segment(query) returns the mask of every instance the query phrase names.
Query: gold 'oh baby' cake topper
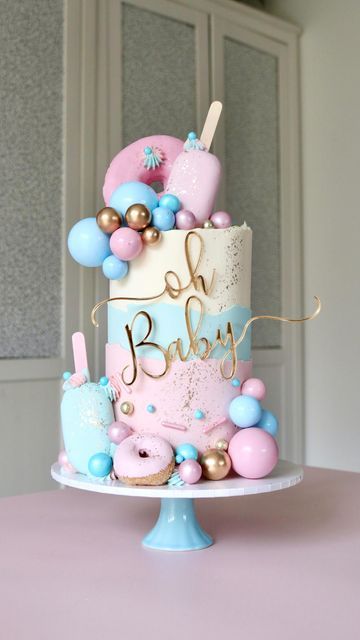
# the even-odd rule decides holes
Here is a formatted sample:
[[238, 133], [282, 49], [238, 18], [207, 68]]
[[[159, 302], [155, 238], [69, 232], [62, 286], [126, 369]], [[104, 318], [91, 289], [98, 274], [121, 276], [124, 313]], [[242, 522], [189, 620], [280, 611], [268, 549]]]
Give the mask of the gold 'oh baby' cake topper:
[[[291, 323], [302, 323], [315, 318], [321, 312], [321, 300], [315, 295], [316, 309], [311, 315], [300, 318], [291, 318], [279, 316], [265, 315], [253, 316], [245, 324], [239, 338], [235, 337], [231, 321], [227, 323], [225, 335], [218, 328], [214, 341], [200, 335], [204, 312], [204, 306], [202, 301], [197, 295], [190, 295], [186, 301], [184, 315], [189, 342], [189, 346], [185, 351], [182, 338], [178, 338], [165, 347], [150, 340], [154, 324], [150, 314], [146, 310], [141, 310], [136, 313], [130, 325], [125, 324], [125, 332], [127, 336], [131, 358], [131, 364], [126, 365], [122, 372], [123, 382], [127, 385], [132, 385], [136, 380], [139, 369], [146, 375], [152, 378], [161, 378], [168, 372], [172, 361], [178, 358], [184, 362], [194, 356], [203, 360], [207, 359], [218, 345], [224, 348], [224, 354], [220, 362], [220, 373], [226, 379], [231, 379], [235, 375], [237, 364], [237, 348], [244, 339], [251, 324], [257, 320], [263, 319]], [[203, 238], [195, 231], [191, 231], [186, 235], [184, 246], [185, 259], [189, 274], [189, 282], [183, 286], [179, 277], [174, 271], [167, 271], [164, 275], [164, 287], [160, 293], [150, 297], [120, 297], [108, 298], [96, 304], [91, 312], [91, 320], [95, 327], [99, 326], [96, 317], [97, 310], [106, 303], [116, 301], [130, 301], [143, 302], [156, 300], [167, 294], [173, 299], [177, 299], [181, 294], [192, 288], [197, 292], [202, 291], [206, 296], [210, 296], [213, 289], [216, 274], [214, 269], [208, 283], [203, 275], [198, 272], [204, 251], [204, 245]], [[155, 374], [147, 371], [142, 362], [137, 358], [136, 350], [141, 347], [148, 347], [157, 350], [162, 356], [164, 365], [162, 372]], [[139, 319], [146, 322], [143, 338], [137, 341], [133, 339], [134, 329]], [[199, 312], [199, 320], [194, 328], [191, 322], [191, 312], [196, 306]], [[196, 238], [198, 243], [197, 251], [191, 248]]]

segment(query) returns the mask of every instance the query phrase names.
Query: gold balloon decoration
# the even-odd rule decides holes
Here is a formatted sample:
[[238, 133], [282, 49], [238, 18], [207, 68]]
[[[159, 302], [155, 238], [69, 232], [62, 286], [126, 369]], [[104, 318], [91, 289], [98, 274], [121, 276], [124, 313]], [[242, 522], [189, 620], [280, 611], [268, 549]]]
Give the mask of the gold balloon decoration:
[[200, 463], [202, 467], [204, 477], [210, 480], [221, 480], [227, 476], [231, 468], [231, 460], [226, 451], [215, 448], [205, 451], [200, 460]]
[[133, 413], [134, 409], [133, 403], [126, 401], [122, 403], [121, 402], [120, 408], [121, 412], [126, 415], [130, 415]]
[[155, 227], [148, 227], [143, 231], [142, 236], [143, 243], [149, 246], [152, 246], [156, 244], [160, 241], [161, 237], [161, 232]]
[[140, 203], [131, 205], [126, 211], [125, 218], [129, 227], [135, 230], [140, 231], [145, 229], [150, 224], [151, 218], [151, 214], [148, 208]]
[[212, 221], [210, 220], [205, 220], [203, 224], [203, 228], [207, 229], [214, 228], [214, 225]]
[[122, 221], [120, 215], [116, 211], [116, 210], [110, 207], [105, 207], [98, 212], [96, 216], [96, 220], [98, 225], [103, 232], [110, 234], [112, 233], [121, 227]]
[[227, 440], [223, 439], [219, 439], [216, 443], [215, 445], [216, 449], [227, 451], [229, 444]]

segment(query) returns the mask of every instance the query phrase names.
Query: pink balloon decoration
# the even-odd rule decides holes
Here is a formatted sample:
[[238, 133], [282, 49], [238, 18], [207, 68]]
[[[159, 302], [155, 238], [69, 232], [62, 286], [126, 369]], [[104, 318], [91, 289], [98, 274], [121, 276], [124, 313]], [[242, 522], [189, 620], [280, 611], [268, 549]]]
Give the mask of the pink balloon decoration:
[[200, 464], [196, 460], [192, 459], [186, 459], [180, 464], [179, 469], [179, 473], [181, 480], [188, 484], [193, 484], [197, 483], [200, 479], [202, 474], [202, 468]]
[[196, 226], [196, 220], [194, 215], [191, 211], [183, 209], [179, 211], [176, 215], [176, 228], [182, 230], [193, 230]]
[[121, 443], [124, 439], [128, 437], [133, 433], [131, 428], [123, 422], [119, 421], [114, 421], [109, 427], [108, 432], [108, 436], [111, 442], [117, 445]]
[[118, 228], [111, 236], [110, 241], [110, 248], [114, 255], [120, 259], [126, 261], [130, 261], [137, 257], [141, 252], [143, 248], [142, 240], [140, 235], [137, 231], [127, 227]]
[[232, 224], [232, 219], [229, 213], [228, 213], [224, 211], [218, 211], [211, 215], [210, 219], [213, 224], [215, 228], [222, 229], [230, 227]]
[[260, 401], [263, 401], [266, 395], [266, 388], [264, 383], [261, 379], [255, 378], [250, 378], [244, 381], [241, 388], [241, 394], [253, 397]]
[[232, 438], [229, 444], [228, 453], [231, 459], [233, 469], [237, 474], [246, 478], [255, 479], [264, 477], [270, 473], [277, 463], [279, 455], [277, 442], [270, 434], [259, 428], [253, 427], [252, 428], [242, 429]]

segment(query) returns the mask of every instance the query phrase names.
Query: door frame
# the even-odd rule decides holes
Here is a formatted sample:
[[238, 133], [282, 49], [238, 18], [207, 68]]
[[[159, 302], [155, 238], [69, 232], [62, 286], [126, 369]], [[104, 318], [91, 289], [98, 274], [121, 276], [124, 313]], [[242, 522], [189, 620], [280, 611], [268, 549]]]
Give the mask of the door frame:
[[[298, 317], [303, 315], [302, 241], [302, 231], [300, 189], [301, 179], [300, 168], [299, 103], [299, 82], [297, 49], [295, 47], [298, 35], [292, 34], [292, 49], [287, 42], [282, 42], [256, 31], [250, 30], [237, 23], [225, 20], [217, 15], [212, 15], [211, 21], [212, 83], [212, 98], [222, 100], [224, 95], [223, 64], [224, 59], [223, 40], [227, 37], [276, 57], [278, 62], [279, 84], [279, 163], [280, 186], [279, 195], [281, 236], [280, 240], [281, 260], [281, 306], [283, 316]], [[255, 371], [257, 366], [280, 369], [281, 391], [282, 400], [280, 422], [285, 427], [281, 431], [280, 441], [282, 455], [288, 459], [302, 461], [304, 453], [304, 425], [303, 421], [304, 407], [304, 348], [303, 327], [299, 326], [292, 330], [281, 325], [282, 344], [280, 348], [252, 349]], [[215, 144], [215, 151], [222, 161], [225, 153], [225, 139], [224, 122], [219, 127]], [[219, 201], [225, 204], [225, 183]]]

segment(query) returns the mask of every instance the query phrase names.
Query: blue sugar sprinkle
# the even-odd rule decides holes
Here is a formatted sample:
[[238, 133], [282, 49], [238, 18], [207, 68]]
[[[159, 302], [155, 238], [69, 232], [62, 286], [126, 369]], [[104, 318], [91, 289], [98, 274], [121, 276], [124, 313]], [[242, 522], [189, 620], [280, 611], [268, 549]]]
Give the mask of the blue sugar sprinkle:
[[241, 385], [241, 383], [239, 379], [238, 378], [234, 378], [231, 382], [232, 386], [235, 387], [240, 387]]
[[202, 410], [198, 409], [194, 412], [194, 415], [195, 419], [199, 419], [199, 420], [203, 418], [204, 418], [204, 412]]
[[67, 381], [71, 376], [72, 375], [70, 371], [65, 371], [62, 376], [64, 381]]
[[147, 411], [150, 413], [154, 413], [156, 410], [155, 406], [151, 404], [150, 403], [147, 407]]

